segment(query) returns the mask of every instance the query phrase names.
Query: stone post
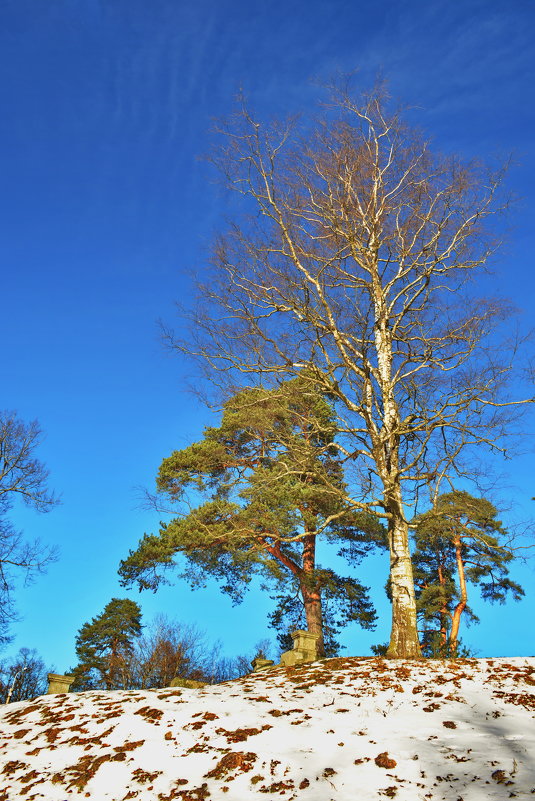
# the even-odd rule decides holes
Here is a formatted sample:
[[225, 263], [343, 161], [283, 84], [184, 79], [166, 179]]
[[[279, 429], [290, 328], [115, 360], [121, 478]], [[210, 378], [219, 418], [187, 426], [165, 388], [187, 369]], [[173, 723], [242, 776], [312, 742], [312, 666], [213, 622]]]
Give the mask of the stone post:
[[253, 673], [259, 672], [268, 669], [274, 665], [274, 661], [263, 657], [256, 657], [252, 660], [251, 664], [253, 668]]
[[49, 683], [47, 694], [65, 693], [69, 692], [70, 687], [75, 680], [75, 676], [71, 675], [65, 675], [50, 673], [47, 675]]
[[170, 681], [169, 687], [180, 687], [192, 689], [199, 689], [207, 685], [207, 682], [203, 682], [185, 678], [180, 676], [176, 676]]
[[290, 666], [304, 662], [317, 660], [317, 643], [319, 636], [303, 630], [297, 630], [291, 633], [293, 641], [293, 649], [284, 653], [281, 655], [280, 664], [283, 666]]

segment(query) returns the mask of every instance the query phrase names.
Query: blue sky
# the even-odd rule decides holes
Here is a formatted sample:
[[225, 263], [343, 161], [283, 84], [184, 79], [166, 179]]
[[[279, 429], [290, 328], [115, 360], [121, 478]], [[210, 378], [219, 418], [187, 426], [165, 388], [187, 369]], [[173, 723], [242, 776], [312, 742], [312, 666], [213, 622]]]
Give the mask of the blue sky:
[[[226, 212], [226, 200], [201, 156], [207, 150], [212, 119], [231, 110], [234, 94], [242, 86], [262, 115], [300, 112], [318, 99], [317, 85], [339, 71], [360, 70], [359, 82], [366, 87], [380, 71], [387, 78], [392, 95], [412, 108], [410, 115], [443, 149], [492, 160], [514, 155], [508, 186], [519, 198], [513, 215], [511, 236], [486, 287], [511, 297], [520, 309], [522, 326], [529, 327], [532, 315], [534, 276], [530, 239], [535, 201], [533, 2], [487, 0], [378, 0], [374, 3], [355, 0], [197, 0], [2, 0], [0, 7], [0, 146], [2, 197], [0, 261], [3, 333], [1, 407], [16, 409], [24, 419], [38, 418], [47, 436], [39, 454], [51, 470], [51, 483], [62, 496], [62, 505], [44, 517], [17, 509], [16, 522], [31, 536], [60, 547], [60, 561], [17, 597], [22, 620], [13, 628], [16, 638], [9, 650], [34, 646], [60, 673], [74, 664], [74, 639], [78, 628], [115, 596], [124, 597], [116, 576], [117, 564], [159, 520], [139, 507], [137, 486], [152, 486], [161, 458], [199, 438], [210, 417], [185, 390], [187, 365], [165, 353], [159, 342], [156, 319], [175, 321], [174, 300], [188, 301], [191, 269], [202, 268], [212, 238]], [[227, 654], [247, 651], [264, 634], [268, 599], [255, 592], [235, 610], [215, 587], [194, 593], [182, 585], [148, 595], [129, 592], [142, 606], [146, 621], [159, 611], [206, 629], [211, 639], [222, 638]], [[527, 588], [526, 600], [509, 608], [481, 608], [482, 625], [469, 630], [465, 639], [483, 654], [533, 654], [534, 567], [520, 564], [514, 575]], [[522, 455], [501, 465], [503, 501], [513, 505], [507, 519], [522, 520], [532, 514], [533, 424], [528, 425]], [[382, 590], [388, 565], [374, 560], [359, 573], [363, 581], [374, 585], [383, 620], [375, 634], [347, 631], [348, 654], [369, 653], [369, 643], [386, 641], [390, 624]]]

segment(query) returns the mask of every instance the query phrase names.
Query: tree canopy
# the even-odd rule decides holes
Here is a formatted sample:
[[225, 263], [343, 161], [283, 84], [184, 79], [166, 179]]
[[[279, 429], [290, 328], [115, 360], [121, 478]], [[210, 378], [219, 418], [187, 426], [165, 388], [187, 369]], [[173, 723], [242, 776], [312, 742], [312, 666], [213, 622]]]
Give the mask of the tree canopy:
[[432, 509], [415, 519], [415, 548], [413, 559], [418, 608], [423, 625], [423, 642], [427, 650], [444, 655], [455, 656], [458, 650], [461, 618], [477, 621], [477, 617], [469, 605], [469, 584], [478, 587], [482, 598], [486, 601], [504, 603], [508, 594], [518, 601], [524, 594], [523, 588], [509, 578], [509, 568], [514, 556], [508, 533], [499, 519], [497, 509], [488, 499], [475, 497], [464, 491], [459, 490], [439, 496]]
[[79, 662], [72, 673], [76, 676], [75, 689], [92, 689], [96, 688], [115, 689], [129, 689], [131, 685], [130, 661], [136, 639], [141, 635], [141, 609], [137, 603], [129, 599], [114, 598], [105, 606], [104, 611], [81, 627], [76, 638], [76, 654]]
[[198, 287], [198, 305], [191, 315], [190, 339], [171, 343], [198, 359], [210, 382], [234, 387], [263, 380], [284, 381], [298, 376], [332, 399], [336, 411], [337, 449], [355, 467], [350, 488], [330, 483], [348, 506], [377, 515], [388, 527], [392, 621], [389, 656], [412, 658], [420, 655], [408, 527], [411, 507], [424, 490], [432, 497], [440, 480], [472, 477], [475, 455], [488, 446], [502, 451], [523, 398], [512, 399], [507, 389], [517, 351], [499, 338], [500, 325], [511, 314], [508, 304], [494, 298], [477, 298], [472, 289], [498, 242], [490, 220], [501, 207], [499, 192], [504, 173], [433, 150], [420, 131], [410, 127], [380, 88], [360, 96], [336, 87], [322, 117], [264, 124], [244, 104], [220, 127], [221, 143], [213, 157], [231, 189], [243, 197], [235, 218], [215, 243], [211, 270]]
[[299, 378], [272, 389], [256, 388], [240, 391], [225, 403], [220, 427], [206, 428], [204, 439], [162, 460], [157, 480], [159, 493], [183, 506], [193, 499], [204, 498], [203, 502], [162, 526], [158, 535], [145, 535], [138, 546], [120, 566], [123, 584], [137, 583], [140, 589], [156, 589], [168, 568], [177, 569], [176, 555], [186, 556], [187, 564], [181, 575], [197, 586], [213, 575], [222, 582], [222, 587], [237, 603], [254, 575], [259, 575], [280, 593], [282, 599], [294, 596], [304, 615], [308, 629], [320, 637], [319, 651], [323, 655], [322, 595], [331, 601], [331, 629], [353, 620], [368, 628], [374, 624], [375, 614], [366, 590], [355, 577], [343, 577], [317, 564], [316, 549], [318, 536], [339, 545], [357, 562], [374, 543], [385, 541], [384, 530], [375, 518], [341, 502], [344, 479], [337, 450], [333, 446], [335, 432], [332, 409], [328, 401]]

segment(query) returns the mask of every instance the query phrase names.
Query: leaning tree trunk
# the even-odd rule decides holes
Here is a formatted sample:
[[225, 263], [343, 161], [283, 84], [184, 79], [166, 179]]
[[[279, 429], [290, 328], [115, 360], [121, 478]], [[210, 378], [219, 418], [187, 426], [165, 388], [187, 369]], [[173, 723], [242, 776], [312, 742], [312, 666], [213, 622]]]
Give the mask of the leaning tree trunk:
[[[450, 614], [445, 600], [438, 613], [440, 620], [440, 628], [439, 633], [441, 645], [444, 652], [446, 649], [448, 640], [447, 625], [447, 619]], [[438, 570], [438, 576], [441, 589], [444, 590], [445, 584], [444, 568], [442, 563], [439, 561]]]
[[457, 537], [453, 542], [455, 549], [460, 591], [460, 598], [459, 602], [456, 606], [453, 614], [449, 645], [450, 655], [455, 657], [457, 650], [459, 628], [462, 614], [467, 606], [467, 591], [464, 564], [462, 556], [462, 545], [461, 538]]

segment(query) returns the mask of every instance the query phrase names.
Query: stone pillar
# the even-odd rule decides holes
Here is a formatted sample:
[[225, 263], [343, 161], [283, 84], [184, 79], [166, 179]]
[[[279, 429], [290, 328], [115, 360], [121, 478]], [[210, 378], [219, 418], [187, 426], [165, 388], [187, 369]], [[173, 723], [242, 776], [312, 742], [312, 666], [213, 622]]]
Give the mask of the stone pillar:
[[317, 660], [317, 643], [319, 636], [303, 630], [298, 630], [291, 633], [293, 641], [293, 649], [284, 653], [281, 655], [280, 664], [283, 666], [290, 666], [304, 662]]
[[256, 657], [252, 660], [251, 664], [253, 668], [253, 673], [259, 672], [268, 669], [274, 665], [274, 661], [263, 657]]
[[176, 676], [170, 681], [169, 687], [179, 687], [193, 689], [199, 689], [207, 685], [207, 682], [203, 682], [185, 678], [180, 676]]
[[69, 692], [70, 687], [75, 680], [75, 676], [71, 675], [65, 675], [50, 673], [47, 675], [49, 683], [47, 694], [65, 693]]

